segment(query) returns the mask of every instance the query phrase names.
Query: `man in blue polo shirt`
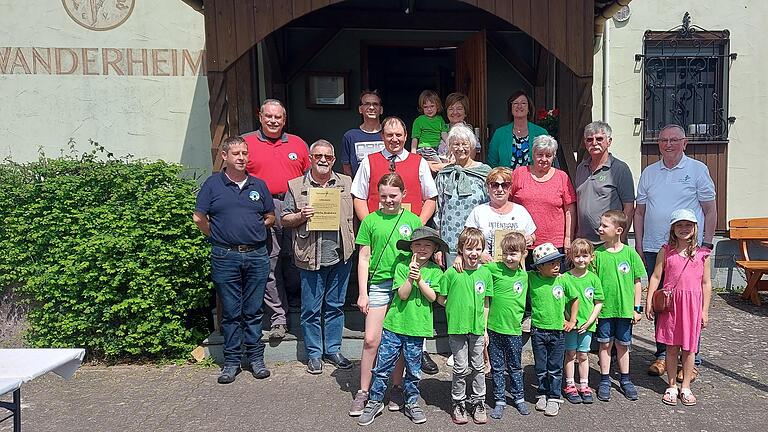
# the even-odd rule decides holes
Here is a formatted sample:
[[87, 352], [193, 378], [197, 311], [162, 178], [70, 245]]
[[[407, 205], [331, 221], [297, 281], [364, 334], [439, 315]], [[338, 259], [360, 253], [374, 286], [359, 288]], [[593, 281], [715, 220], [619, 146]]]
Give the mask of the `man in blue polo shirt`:
[[244, 348], [254, 377], [258, 379], [267, 378], [270, 374], [264, 363], [264, 345], [261, 340], [262, 308], [270, 263], [267, 248], [267, 229], [275, 223], [274, 204], [271, 195], [264, 181], [247, 174], [248, 146], [242, 137], [228, 137], [221, 145], [221, 155], [226, 167], [220, 172], [212, 174], [203, 184], [198, 194], [193, 219], [201, 232], [209, 238], [212, 245], [211, 259], [212, 277], [222, 308], [221, 327], [224, 339], [224, 365], [218, 379], [219, 384], [232, 383], [239, 372]]

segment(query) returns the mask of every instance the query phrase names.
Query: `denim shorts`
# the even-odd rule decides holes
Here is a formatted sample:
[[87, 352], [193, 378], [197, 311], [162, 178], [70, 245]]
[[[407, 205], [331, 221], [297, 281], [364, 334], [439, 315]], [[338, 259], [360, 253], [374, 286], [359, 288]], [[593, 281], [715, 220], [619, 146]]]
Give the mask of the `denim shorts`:
[[597, 325], [596, 338], [598, 342], [603, 343], [610, 342], [615, 339], [618, 344], [626, 346], [631, 345], [632, 333], [632, 320], [629, 318], [600, 318]]
[[588, 331], [581, 334], [580, 335], [576, 329], [565, 333], [565, 350], [568, 351], [589, 352], [591, 344], [592, 336], [592, 332]]
[[372, 308], [385, 307], [389, 305], [393, 297], [393, 288], [392, 290], [393, 281], [391, 280], [381, 281], [379, 284], [371, 284], [368, 291], [369, 301], [369, 307]]

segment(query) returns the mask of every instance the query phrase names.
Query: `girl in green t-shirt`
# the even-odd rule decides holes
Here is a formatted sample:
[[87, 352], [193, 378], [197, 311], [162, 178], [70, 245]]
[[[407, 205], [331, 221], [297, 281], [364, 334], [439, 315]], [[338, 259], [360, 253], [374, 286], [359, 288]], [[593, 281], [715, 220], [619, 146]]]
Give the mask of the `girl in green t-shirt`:
[[[579, 303], [576, 327], [565, 334], [565, 347], [566, 351], [564, 369], [565, 387], [563, 391], [567, 400], [572, 403], [593, 403], [593, 396], [592, 391], [588, 384], [589, 370], [589, 359], [588, 354], [590, 350], [592, 335], [596, 328], [596, 322], [600, 312], [604, 298], [601, 281], [594, 273], [587, 269], [594, 258], [594, 249], [591, 243], [584, 239], [577, 239], [572, 242], [568, 257], [573, 266], [569, 272], [562, 276], [564, 285], [570, 285], [578, 295]], [[575, 383], [575, 361], [578, 356], [579, 366], [579, 384]]]
[[[359, 296], [356, 304], [365, 317], [365, 337], [361, 359], [360, 390], [356, 395], [349, 412], [350, 416], [362, 416], [372, 379], [372, 370], [382, 333], [384, 319], [393, 294], [393, 268], [399, 254], [396, 245], [398, 240], [409, 239], [414, 230], [423, 224], [418, 216], [401, 207], [402, 200], [406, 193], [403, 180], [397, 173], [387, 173], [377, 183], [381, 208], [365, 217], [362, 222], [355, 242], [360, 245], [358, 263], [358, 276]], [[394, 384], [402, 389], [403, 362], [399, 359], [393, 377]], [[399, 404], [390, 403], [390, 409], [399, 410]], [[402, 398], [400, 391], [393, 399], [397, 402]]]

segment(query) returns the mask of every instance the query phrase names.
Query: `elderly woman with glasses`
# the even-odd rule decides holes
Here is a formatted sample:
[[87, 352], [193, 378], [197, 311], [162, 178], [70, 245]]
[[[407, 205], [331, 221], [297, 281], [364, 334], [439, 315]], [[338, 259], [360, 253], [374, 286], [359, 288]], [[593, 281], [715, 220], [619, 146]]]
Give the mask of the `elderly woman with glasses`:
[[484, 187], [485, 179], [491, 168], [487, 165], [474, 160], [477, 140], [472, 130], [461, 122], [451, 128], [447, 137], [447, 145], [453, 161], [438, 172], [435, 180], [438, 192], [438, 208], [435, 214], [434, 220], [439, 230], [441, 238], [446, 241], [450, 248], [447, 263], [452, 263], [457, 253], [456, 247], [459, 235], [462, 231], [466, 220], [472, 209], [481, 204], [488, 202], [488, 195]]
[[[498, 167], [491, 170], [486, 178], [486, 185], [490, 199], [489, 203], [479, 205], [471, 211], [465, 222], [465, 226], [477, 228], [482, 231], [486, 239], [486, 247], [481, 257], [482, 262], [492, 262], [495, 248], [501, 246], [495, 244], [495, 240], [504, 236], [508, 231], [516, 231], [524, 234], [528, 246], [532, 245], [536, 240], [537, 225], [526, 208], [522, 205], [509, 201], [512, 184], [512, 172], [509, 168]], [[461, 261], [459, 256], [455, 261]]]
[[537, 227], [536, 240], [531, 247], [550, 242], [562, 252], [569, 249], [574, 236], [575, 224], [576, 194], [568, 175], [563, 171], [552, 166], [558, 147], [557, 141], [548, 134], [535, 138], [532, 146], [533, 164], [529, 166], [521, 166], [513, 172], [510, 197], [513, 202], [523, 206], [529, 211]]
[[532, 122], [535, 109], [532, 99], [522, 90], [518, 90], [512, 94], [508, 100], [509, 115], [511, 122], [498, 128], [494, 133], [490, 142], [487, 155], [488, 164], [492, 167], [502, 166], [514, 169], [520, 166], [526, 166], [532, 164], [530, 146], [536, 137], [547, 134], [546, 130]]

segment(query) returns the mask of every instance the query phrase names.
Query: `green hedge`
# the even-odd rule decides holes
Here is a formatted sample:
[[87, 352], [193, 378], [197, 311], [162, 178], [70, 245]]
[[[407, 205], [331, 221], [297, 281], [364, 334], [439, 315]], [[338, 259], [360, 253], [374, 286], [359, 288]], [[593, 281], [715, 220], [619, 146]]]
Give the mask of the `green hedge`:
[[95, 143], [94, 151], [81, 155], [75, 153], [56, 159], [41, 156], [37, 162], [19, 164], [8, 161], [0, 166], [0, 265], [0, 284], [22, 283], [18, 289], [31, 303], [27, 344], [36, 347], [85, 347], [91, 358], [111, 361], [138, 359], [184, 359], [207, 333], [205, 314], [211, 292], [207, 245], [191, 219], [197, 185], [193, 179], [183, 178], [181, 165], [116, 158]]

